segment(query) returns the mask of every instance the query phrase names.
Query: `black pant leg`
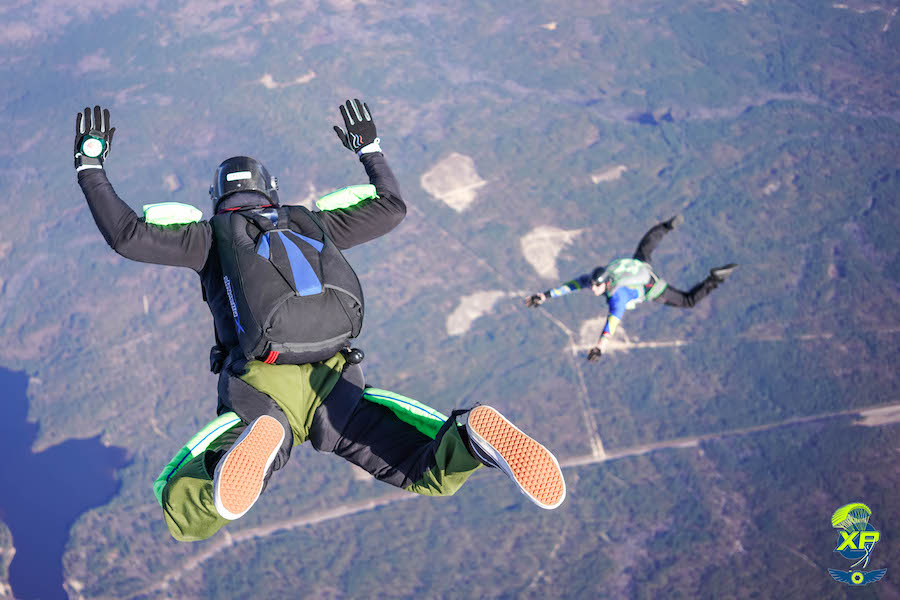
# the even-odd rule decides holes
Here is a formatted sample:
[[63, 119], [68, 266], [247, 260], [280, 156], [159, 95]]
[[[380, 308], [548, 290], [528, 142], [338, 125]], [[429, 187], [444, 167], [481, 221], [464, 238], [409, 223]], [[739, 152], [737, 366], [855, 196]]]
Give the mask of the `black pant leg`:
[[360, 366], [347, 363], [338, 382], [316, 410], [309, 431], [308, 439], [316, 450], [320, 452], [334, 452], [335, 448], [342, 439], [342, 435], [353, 417], [360, 402], [365, 388], [365, 376]]
[[707, 296], [711, 291], [717, 287], [718, 283], [710, 277], [693, 287], [690, 291], [686, 293], [675, 288], [670, 285], [666, 287], [662, 294], [654, 300], [669, 306], [684, 308], [692, 308], [698, 302]]
[[434, 440], [419, 431], [413, 426], [401, 420], [387, 407], [362, 399], [357, 407], [333, 452], [363, 469], [379, 480], [404, 489], [421, 478], [434, 465], [435, 452], [442, 436]]
[[281, 447], [272, 464], [272, 470], [279, 470], [285, 466], [290, 457], [293, 444], [293, 435], [289, 420], [283, 411], [272, 398], [243, 381], [229, 369], [225, 369], [219, 374], [218, 389], [218, 406], [217, 411], [219, 415], [229, 411], [235, 412], [246, 425], [263, 415], [275, 417], [285, 430], [285, 436]]
[[336, 386], [315, 413], [309, 434], [309, 440], [317, 451], [331, 452], [360, 467], [377, 479], [403, 489], [419, 480], [436, 462], [435, 453], [447, 429], [458, 426], [453, 415], [433, 440], [396, 416], [390, 409], [361, 398], [366, 386], [360, 368], [358, 377], [351, 376], [354, 372], [353, 368], [347, 368]]
[[642, 238], [633, 257], [644, 262], [650, 263], [652, 253], [664, 237], [670, 230], [665, 223], [659, 223], [650, 229]]

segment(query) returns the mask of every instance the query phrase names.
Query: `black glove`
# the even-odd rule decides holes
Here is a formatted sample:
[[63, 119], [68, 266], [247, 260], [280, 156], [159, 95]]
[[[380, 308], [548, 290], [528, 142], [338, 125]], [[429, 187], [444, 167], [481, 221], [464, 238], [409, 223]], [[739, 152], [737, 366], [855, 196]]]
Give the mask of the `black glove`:
[[592, 347], [587, 355], [587, 359], [592, 362], [599, 360], [602, 355], [602, 351], [600, 347]]
[[350, 100], [346, 100], [346, 107], [343, 105], [339, 107], [346, 129], [346, 133], [338, 126], [333, 127], [341, 142], [346, 148], [357, 153], [364, 147], [374, 144], [375, 148], [371, 150], [380, 152], [379, 139], [376, 133], [376, 129], [367, 105], [356, 98], [353, 105]]
[[74, 151], [74, 165], [77, 171], [88, 168], [101, 168], [110, 150], [115, 128], [110, 128], [110, 114], [108, 109], [101, 110], [100, 106], [95, 106], [92, 113], [89, 107], [85, 108], [83, 114], [79, 112], [76, 119], [76, 133]]
[[228, 350], [223, 346], [218, 344], [211, 347], [210, 354], [210, 371], [214, 374], [219, 374], [224, 366], [229, 354]]
[[546, 300], [541, 294], [536, 294], [531, 296], [526, 299], [525, 304], [528, 307], [536, 307], [542, 304]]

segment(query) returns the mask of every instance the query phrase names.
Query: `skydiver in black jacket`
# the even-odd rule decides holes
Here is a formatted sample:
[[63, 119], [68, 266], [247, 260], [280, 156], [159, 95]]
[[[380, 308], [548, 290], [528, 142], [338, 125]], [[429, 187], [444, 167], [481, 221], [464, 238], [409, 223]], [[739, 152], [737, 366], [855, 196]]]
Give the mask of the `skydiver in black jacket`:
[[[362, 369], [347, 352], [306, 365], [277, 365], [247, 359], [240, 346], [211, 222], [203, 220], [162, 226], [141, 218], [115, 193], [103, 167], [116, 130], [109, 125], [109, 111], [96, 108], [79, 113], [76, 122], [75, 161], [78, 180], [96, 223], [108, 244], [119, 254], [135, 261], [192, 268], [200, 277], [203, 295], [213, 315], [217, 343], [211, 354], [211, 367], [219, 374], [217, 418], [177, 454], [153, 485], [172, 536], [184, 541], [207, 538], [228, 521], [240, 517], [256, 502], [271, 473], [285, 465], [292, 446], [309, 439], [318, 451], [333, 452], [362, 467], [378, 479], [410, 491], [430, 495], [452, 495], [481, 464], [502, 469], [528, 498], [543, 508], [557, 508], [565, 497], [565, 483], [554, 456], [487, 405], [451, 413], [449, 418], [411, 399], [366, 385]], [[333, 127], [343, 145], [358, 154], [376, 195], [315, 214], [327, 235], [341, 251], [384, 235], [398, 225], [407, 212], [398, 184], [383, 154], [367, 104], [347, 101], [340, 109], [346, 130]], [[211, 191], [214, 214], [251, 207], [280, 207], [276, 182], [261, 163], [248, 157], [235, 157], [220, 164]], [[456, 425], [456, 417], [467, 414], [465, 426]]]

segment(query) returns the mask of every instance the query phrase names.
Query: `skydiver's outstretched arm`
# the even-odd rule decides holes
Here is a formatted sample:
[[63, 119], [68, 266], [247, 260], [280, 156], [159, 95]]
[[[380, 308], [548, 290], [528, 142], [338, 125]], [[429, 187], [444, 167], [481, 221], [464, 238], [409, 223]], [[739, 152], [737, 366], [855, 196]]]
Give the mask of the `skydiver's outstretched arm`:
[[363, 200], [351, 207], [320, 211], [316, 213], [329, 235], [338, 247], [343, 250], [370, 241], [387, 233], [396, 227], [406, 216], [406, 206], [400, 195], [398, 184], [382, 152], [363, 153], [359, 159], [365, 167], [371, 184], [375, 186], [377, 197]]
[[320, 211], [318, 215], [323, 225], [339, 248], [346, 249], [371, 240], [387, 233], [397, 226], [406, 215], [406, 206], [400, 194], [399, 186], [381, 150], [374, 123], [369, 112], [367, 104], [349, 100], [339, 108], [346, 128], [346, 132], [338, 126], [333, 127], [344, 147], [357, 153], [366, 170], [370, 182], [375, 188], [377, 197], [363, 200], [350, 207]]
[[111, 248], [123, 257], [141, 262], [165, 265], [187, 267], [199, 272], [205, 264], [212, 244], [212, 233], [208, 222], [202, 221], [174, 228], [147, 224], [116, 194], [103, 169], [79, 172], [78, 180], [98, 228]]
[[566, 295], [570, 293], [584, 289], [589, 289], [591, 286], [591, 281], [590, 274], [584, 274], [574, 279], [566, 282], [559, 286], [531, 296], [526, 299], [525, 304], [530, 307], [535, 307], [547, 301], [548, 299]]
[[625, 312], [628, 301], [634, 297], [635, 292], [625, 287], [616, 290], [608, 299], [609, 313], [603, 330], [596, 346], [590, 349], [587, 358], [592, 361], [598, 360], [606, 350], [609, 341], [613, 336]]
[[599, 359], [606, 350], [609, 341], [614, 334], [620, 320], [620, 318], [610, 313], [607, 318], [603, 331], [596, 345], [590, 349], [587, 358], [590, 361], [595, 361]]
[[[90, 109], [85, 109], [84, 116], [79, 113], [76, 123], [75, 165], [80, 186], [99, 230], [111, 248], [124, 257], [141, 262], [188, 267], [200, 272], [206, 262], [212, 242], [211, 228], [207, 222], [203, 221], [176, 228], [159, 226], [146, 223], [117, 195], [107, 177], [103, 164], [108, 155], [114, 129], [109, 129], [109, 110], [101, 112], [99, 106], [94, 108], [92, 120]], [[104, 148], [98, 157], [85, 156], [81, 147], [89, 147], [91, 138]]]

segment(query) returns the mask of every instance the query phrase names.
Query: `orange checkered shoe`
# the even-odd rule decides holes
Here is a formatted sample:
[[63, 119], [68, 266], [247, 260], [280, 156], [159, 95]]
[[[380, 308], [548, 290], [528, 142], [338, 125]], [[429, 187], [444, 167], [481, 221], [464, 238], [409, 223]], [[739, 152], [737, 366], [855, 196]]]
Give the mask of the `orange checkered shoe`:
[[266, 475], [284, 439], [285, 431], [279, 420], [264, 414], [250, 423], [242, 434], [228, 451], [219, 461], [215, 469], [213, 497], [216, 510], [224, 518], [234, 520], [244, 515], [258, 499], [262, 491]]
[[474, 456], [486, 465], [503, 470], [527, 497], [543, 509], [554, 509], [561, 505], [566, 495], [565, 481], [557, 459], [542, 445], [521, 431], [496, 410], [488, 406], [480, 405], [469, 412], [466, 426]]

